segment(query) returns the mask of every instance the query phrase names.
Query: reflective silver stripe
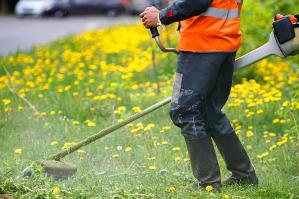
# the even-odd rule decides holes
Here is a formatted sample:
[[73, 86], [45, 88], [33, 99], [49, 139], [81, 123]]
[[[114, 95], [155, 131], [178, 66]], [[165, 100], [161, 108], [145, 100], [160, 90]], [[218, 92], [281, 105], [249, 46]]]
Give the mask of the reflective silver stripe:
[[200, 14], [200, 16], [206, 16], [218, 18], [223, 19], [229, 19], [240, 18], [240, 13], [238, 8], [229, 10], [226, 10], [217, 8], [209, 7], [208, 10]]
[[236, 0], [237, 2], [238, 3], [243, 4], [243, 0]]

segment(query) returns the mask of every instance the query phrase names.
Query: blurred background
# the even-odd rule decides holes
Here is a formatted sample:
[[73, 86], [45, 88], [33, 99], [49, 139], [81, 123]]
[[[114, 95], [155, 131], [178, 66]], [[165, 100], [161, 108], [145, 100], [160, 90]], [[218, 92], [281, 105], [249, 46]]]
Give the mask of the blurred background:
[[104, 0], [1, 0], [0, 9], [0, 13], [15, 13], [19, 17], [32, 16], [36, 16], [41, 17], [46, 16], [63, 17], [71, 15], [101, 14], [104, 14], [110, 16], [116, 16], [125, 13], [135, 15], [139, 14], [144, 8], [151, 5], [155, 5], [160, 8], [167, 3], [167, 0], [108, 0], [110, 1]]
[[109, 27], [121, 24], [129, 24], [136, 23], [139, 19], [138, 15], [147, 7], [153, 5], [159, 8], [165, 7], [169, 0], [0, 0], [0, 50], [0, 56], [6, 56], [11, 53], [27, 50], [36, 45], [48, 43], [58, 38], [61, 38], [73, 34], [77, 34], [86, 30]]

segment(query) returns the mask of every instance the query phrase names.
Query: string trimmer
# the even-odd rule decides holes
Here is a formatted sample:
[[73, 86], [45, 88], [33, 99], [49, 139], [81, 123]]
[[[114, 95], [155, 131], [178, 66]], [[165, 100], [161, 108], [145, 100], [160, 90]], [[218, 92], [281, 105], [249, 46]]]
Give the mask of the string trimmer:
[[[283, 17], [277, 14], [276, 20], [273, 24], [273, 31], [270, 35], [269, 41], [264, 45], [237, 59], [235, 63], [235, 71], [267, 57], [271, 55], [275, 55], [284, 58], [289, 56], [299, 54], [299, 28], [298, 17]], [[75, 174], [77, 170], [76, 166], [69, 163], [63, 162], [60, 160], [64, 157], [93, 142], [138, 119], [171, 102], [171, 97], [167, 97], [167, 98], [155, 104], [136, 114], [121, 122], [111, 126], [87, 138], [75, 145], [69, 148], [47, 158], [47, 160], [40, 161], [36, 161], [36, 163], [42, 166], [45, 173], [57, 179], [67, 178]], [[152, 35], [160, 49], [164, 52], [173, 52], [178, 54], [177, 50], [173, 48], [165, 48], [160, 40], [157, 28], [153, 28], [151, 31]], [[31, 175], [31, 168], [26, 168], [24, 172], [25, 175]]]

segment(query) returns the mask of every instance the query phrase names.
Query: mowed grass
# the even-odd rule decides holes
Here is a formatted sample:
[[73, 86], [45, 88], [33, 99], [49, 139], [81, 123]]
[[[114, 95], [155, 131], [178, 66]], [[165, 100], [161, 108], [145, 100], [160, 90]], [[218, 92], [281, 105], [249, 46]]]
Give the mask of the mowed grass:
[[[203, 193], [186, 188], [193, 180], [190, 163], [183, 138], [178, 128], [173, 126], [168, 115], [168, 105], [141, 119], [68, 156], [63, 160], [77, 165], [78, 171], [74, 177], [67, 180], [56, 181], [36, 171], [31, 178], [22, 177], [22, 170], [36, 160], [45, 159], [50, 155], [71, 146], [86, 137], [122, 120], [154, 103], [171, 95], [172, 79], [175, 70], [176, 60], [175, 55], [160, 53], [150, 41], [148, 32], [140, 25], [132, 25], [87, 32], [57, 41], [51, 44], [34, 48], [28, 52], [20, 52], [1, 59], [11, 75], [11, 80], [1, 67], [0, 74], [0, 197], [17, 198], [299, 198], [299, 157], [298, 153], [299, 135], [298, 125], [299, 109], [298, 65], [294, 61], [284, 62], [278, 59], [263, 61], [235, 74], [235, 79], [230, 98], [225, 110], [254, 164], [260, 180], [259, 187], [242, 186], [223, 187], [221, 193]], [[37, 113], [12, 92], [13, 87], [37, 108]], [[169, 36], [163, 40], [172, 44], [175, 39], [173, 27], [162, 34]], [[152, 64], [152, 54], [154, 50], [156, 58], [158, 82], [156, 82]], [[230, 175], [226, 169], [223, 161], [218, 153], [223, 179]]]

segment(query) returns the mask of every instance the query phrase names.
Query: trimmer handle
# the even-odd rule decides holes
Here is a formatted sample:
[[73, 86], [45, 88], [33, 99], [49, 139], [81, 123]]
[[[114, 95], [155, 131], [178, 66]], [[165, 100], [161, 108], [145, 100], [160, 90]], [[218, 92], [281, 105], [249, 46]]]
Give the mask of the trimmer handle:
[[151, 34], [153, 39], [154, 38], [160, 36], [158, 29], [156, 27], [154, 28], [150, 28]]
[[157, 44], [161, 51], [166, 52], [172, 52], [176, 54], [180, 53], [174, 48], [165, 48], [161, 41], [159, 37], [160, 35], [158, 30], [156, 26], [155, 28], [150, 28], [151, 33], [152, 37], [153, 38], [154, 38]]

